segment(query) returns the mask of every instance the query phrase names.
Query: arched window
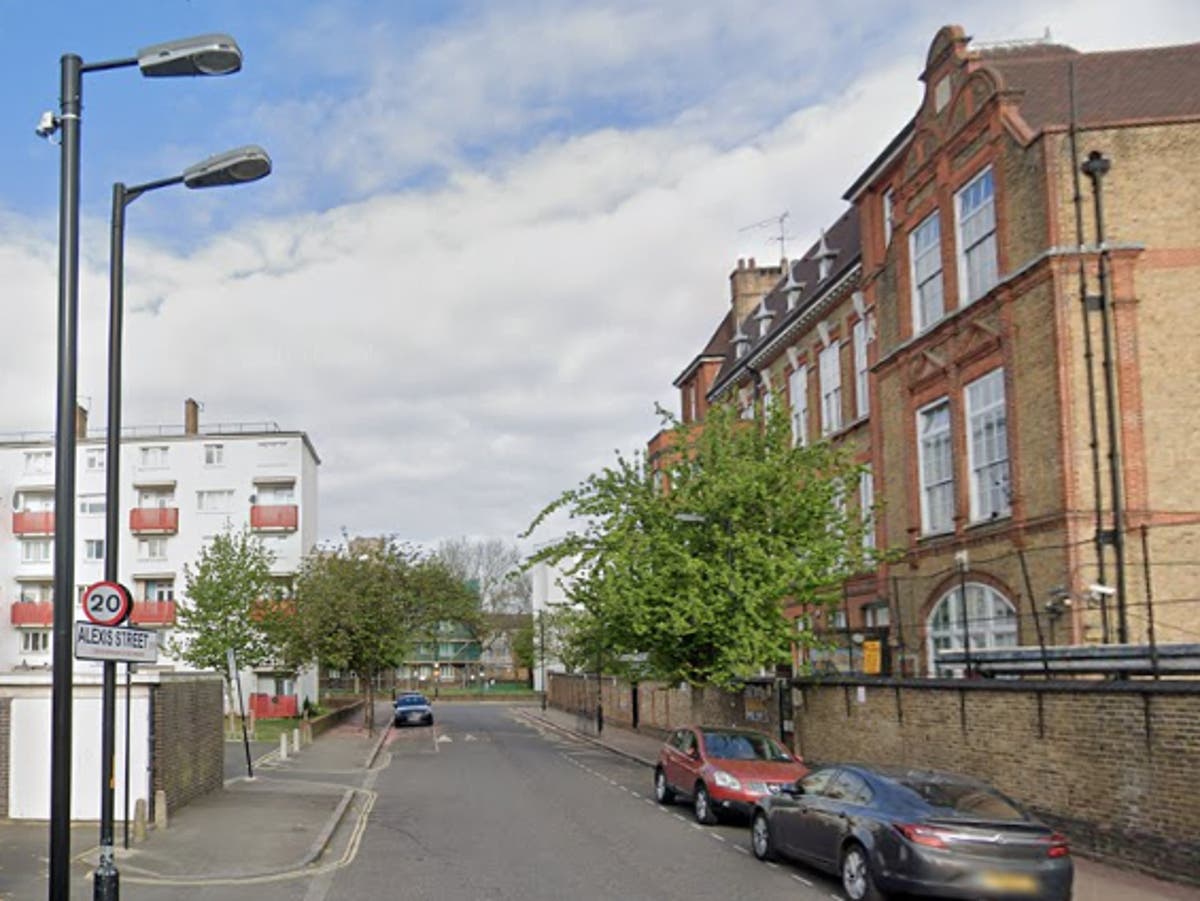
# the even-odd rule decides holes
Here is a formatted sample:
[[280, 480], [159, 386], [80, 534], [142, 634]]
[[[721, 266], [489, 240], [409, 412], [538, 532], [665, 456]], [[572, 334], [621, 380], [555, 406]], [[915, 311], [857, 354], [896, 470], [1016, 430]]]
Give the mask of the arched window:
[[[1018, 645], [1018, 628], [1016, 608], [999, 592], [986, 584], [970, 582], [965, 585], [971, 650], [1014, 646]], [[927, 622], [927, 638], [929, 669], [938, 675], [961, 675], [962, 667], [938, 667], [936, 661], [939, 650], [962, 650], [964, 633], [962, 619], [963, 612], [960, 589], [956, 586], [945, 594], [932, 611]]]

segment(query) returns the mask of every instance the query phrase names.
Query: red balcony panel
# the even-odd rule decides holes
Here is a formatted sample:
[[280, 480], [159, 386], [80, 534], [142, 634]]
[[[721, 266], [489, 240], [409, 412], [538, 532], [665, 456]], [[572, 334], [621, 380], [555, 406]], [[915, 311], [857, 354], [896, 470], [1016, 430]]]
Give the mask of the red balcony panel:
[[25, 512], [13, 512], [12, 530], [15, 535], [50, 535], [54, 533], [55, 523], [53, 511]]
[[175, 624], [176, 618], [176, 602], [172, 600], [159, 601], [147, 600], [134, 601], [131, 616], [131, 622], [136, 625], [155, 626], [170, 626]]
[[156, 507], [154, 508], [135, 508], [130, 511], [130, 528], [133, 533], [174, 533], [178, 532], [179, 510], [173, 507]]
[[14, 602], [11, 606], [11, 624], [15, 626], [42, 626], [49, 627], [53, 625], [53, 618], [54, 610], [52, 601], [42, 601], [40, 602]]
[[295, 531], [298, 527], [298, 505], [252, 505], [250, 512], [251, 529], [264, 530]]
[[297, 717], [299, 708], [297, 695], [284, 695], [274, 696], [263, 693], [251, 693], [249, 700], [249, 705], [255, 716], [262, 719], [269, 718]]

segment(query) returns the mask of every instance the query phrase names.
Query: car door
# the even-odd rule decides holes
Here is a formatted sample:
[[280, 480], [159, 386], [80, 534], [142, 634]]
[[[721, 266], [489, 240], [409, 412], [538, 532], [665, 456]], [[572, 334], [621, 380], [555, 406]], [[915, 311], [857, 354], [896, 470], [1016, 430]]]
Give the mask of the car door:
[[822, 797], [810, 806], [805, 838], [809, 858], [821, 867], [832, 868], [837, 866], [842, 840], [850, 830], [850, 821], [855, 809], [868, 804], [871, 798], [871, 791], [865, 780], [851, 769], [843, 769], [824, 791]]
[[683, 730], [682, 740], [680, 748], [678, 781], [674, 784], [681, 791], [690, 795], [693, 791], [702, 763], [698, 739], [693, 729]]
[[836, 768], [821, 768], [800, 779], [797, 784], [801, 791], [793, 791], [790, 795], [782, 793], [771, 799], [773, 837], [786, 855], [809, 860], [805, 838], [808, 830], [807, 819], [811, 808], [820, 798], [837, 773]]

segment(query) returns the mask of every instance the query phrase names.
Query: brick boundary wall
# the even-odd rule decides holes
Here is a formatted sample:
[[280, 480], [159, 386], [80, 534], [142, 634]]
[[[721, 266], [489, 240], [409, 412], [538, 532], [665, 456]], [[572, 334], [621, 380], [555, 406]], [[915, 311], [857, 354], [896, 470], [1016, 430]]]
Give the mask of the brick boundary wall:
[[808, 761], [855, 761], [946, 770], [979, 777], [1018, 800], [1068, 835], [1075, 849], [1117, 860], [1152, 874], [1200, 884], [1200, 794], [1194, 781], [1200, 768], [1200, 685], [1178, 682], [1039, 682], [867, 679], [844, 678], [793, 683], [797, 749]]
[[158, 684], [152, 686], [153, 727], [153, 789], [166, 791], [168, 813], [173, 813], [192, 801], [223, 787], [224, 746], [223, 681], [219, 675], [164, 675]]
[[0, 698], [0, 818], [7, 818], [9, 814], [10, 745], [11, 729], [11, 698]]
[[365, 707], [365, 700], [343, 699], [334, 699], [326, 701], [326, 706], [331, 707], [331, 711], [309, 721], [312, 737], [315, 738], [329, 730], [351, 718]]

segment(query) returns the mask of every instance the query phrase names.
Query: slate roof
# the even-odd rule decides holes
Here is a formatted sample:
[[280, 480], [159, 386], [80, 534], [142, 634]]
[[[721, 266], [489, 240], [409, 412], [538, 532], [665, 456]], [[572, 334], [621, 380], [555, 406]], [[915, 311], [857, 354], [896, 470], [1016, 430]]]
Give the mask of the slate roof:
[[[759, 338], [759, 328], [755, 317], [761, 306], [748, 316], [742, 327], [743, 332], [751, 339], [747, 354], [736, 360], [732, 346], [732, 334], [725, 337], [724, 362], [709, 393], [710, 398], [726, 389], [758, 351], [776, 339], [825, 296], [829, 287], [835, 285], [858, 264], [861, 258], [861, 242], [858, 209], [851, 205], [825, 232], [824, 241], [829, 251], [836, 251], [829, 274], [824, 280], [819, 277], [819, 252], [822, 241], [815, 242], [800, 258], [789, 261], [795, 281], [804, 284], [795, 308], [787, 310], [787, 293], [784, 289], [785, 277], [764, 297], [764, 305], [773, 316], [768, 334]], [[731, 318], [728, 314], [723, 325], [728, 325]]]

